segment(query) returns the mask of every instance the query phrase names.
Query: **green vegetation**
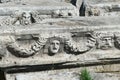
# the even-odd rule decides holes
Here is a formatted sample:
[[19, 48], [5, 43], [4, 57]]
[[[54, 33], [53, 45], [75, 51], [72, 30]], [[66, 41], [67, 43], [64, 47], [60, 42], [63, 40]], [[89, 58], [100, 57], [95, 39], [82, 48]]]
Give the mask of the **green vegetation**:
[[88, 69], [83, 69], [81, 72], [80, 76], [80, 80], [93, 80], [89, 72], [89, 71], [86, 70]]

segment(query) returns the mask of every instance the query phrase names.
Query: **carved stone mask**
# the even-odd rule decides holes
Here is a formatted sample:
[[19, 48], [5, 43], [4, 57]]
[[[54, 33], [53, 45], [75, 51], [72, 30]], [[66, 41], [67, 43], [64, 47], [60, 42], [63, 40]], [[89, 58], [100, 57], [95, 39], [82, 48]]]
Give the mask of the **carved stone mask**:
[[50, 53], [55, 54], [59, 52], [60, 46], [60, 41], [56, 40], [53, 40], [50, 44], [49, 49]]
[[102, 37], [100, 40], [99, 44], [98, 44], [100, 48], [101, 49], [106, 50], [110, 48], [112, 48], [113, 44], [112, 42], [112, 38], [110, 37]]
[[120, 49], [120, 36], [115, 36], [115, 40], [114, 43], [116, 48]]
[[120, 37], [117, 37], [116, 40], [119, 45], [120, 45]]
[[25, 13], [25, 11], [22, 15], [24, 23], [22, 24], [28, 25], [26, 24], [31, 24], [31, 14], [29, 13]]

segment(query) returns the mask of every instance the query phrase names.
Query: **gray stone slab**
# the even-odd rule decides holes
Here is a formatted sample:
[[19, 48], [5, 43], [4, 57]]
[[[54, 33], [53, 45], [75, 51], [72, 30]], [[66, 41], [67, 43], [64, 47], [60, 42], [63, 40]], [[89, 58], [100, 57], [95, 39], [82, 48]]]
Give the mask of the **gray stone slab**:
[[[71, 80], [69, 79], [74, 80], [80, 80], [80, 75], [79, 77], [81, 69], [80, 68], [76, 70], [75, 69], [69, 70], [70, 69], [66, 70], [59, 70], [49, 71], [39, 72], [23, 73], [11, 74], [7, 74], [7, 80], [15, 80], [13, 79], [20, 80], [34, 80], [32, 79], [40, 80], [40, 79], [44, 80], [48, 79], [46, 80], [52, 80], [50, 79], [55, 80]], [[97, 80], [102, 80], [100, 79], [105, 80], [119, 80], [119, 77], [113, 73], [98, 73], [90, 72], [90, 74], [92, 78], [92, 79]]]
[[19, 11], [28, 11], [33, 12], [37, 11], [38, 12], [42, 15], [42, 14], [46, 15], [50, 14], [51, 15], [54, 11], [58, 10], [56, 11], [60, 10], [61, 12], [61, 10], [66, 12], [67, 14], [69, 11], [70, 10], [74, 13], [76, 14], [76, 17], [78, 13], [74, 11], [76, 11], [76, 9], [72, 4], [68, 3], [55, 1], [53, 0], [54, 1], [44, 0], [45, 1], [40, 0], [32, 1], [33, 0], [29, 1], [25, 0], [26, 1], [22, 1], [19, 3], [10, 2], [8, 3], [4, 3], [0, 4], [1, 7], [0, 8], [1, 13], [0, 14], [2, 16], [14, 14], [14, 12]]

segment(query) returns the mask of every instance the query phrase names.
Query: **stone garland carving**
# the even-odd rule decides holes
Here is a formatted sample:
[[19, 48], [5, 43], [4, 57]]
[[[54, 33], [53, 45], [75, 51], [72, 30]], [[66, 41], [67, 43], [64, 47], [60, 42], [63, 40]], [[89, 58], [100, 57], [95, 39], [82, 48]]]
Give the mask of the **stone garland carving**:
[[[87, 32], [84, 36], [79, 36], [84, 34], [79, 33], [76, 33], [71, 36], [71, 38], [66, 38], [58, 36], [57, 38], [57, 36], [45, 38], [44, 37], [40, 37], [36, 40], [35, 41], [34, 45], [33, 46], [32, 44], [30, 49], [25, 49], [23, 48], [19, 45], [18, 44], [16, 40], [14, 43], [8, 45], [7, 47], [8, 51], [15, 55], [15, 56], [20, 57], [29, 57], [34, 55], [42, 49], [43, 49], [47, 48], [45, 49], [49, 52], [46, 53], [50, 56], [53, 56], [57, 54], [65, 52], [65, 53], [69, 54], [73, 54], [77, 55], [88, 52], [89, 51], [92, 49], [95, 49], [108, 50], [114, 47], [114, 46], [118, 49], [120, 49], [120, 39], [119, 41], [120, 37], [119, 36], [107, 33], [95, 33], [97, 34]], [[79, 37], [81, 38], [78, 38], [78, 42], [77, 40], [76, 42], [73, 38], [75, 37]], [[79, 39], [81, 39], [80, 41]], [[82, 43], [84, 44], [81, 44]]]
[[[42, 37], [38, 37], [40, 38], [37, 40], [36, 39], [34, 44], [33, 46], [32, 44], [30, 49], [26, 49], [22, 48], [23, 47], [19, 45], [16, 41], [11, 44], [10, 43], [7, 47], [8, 51], [12, 53], [14, 55], [18, 57], [27, 57], [32, 56], [42, 49], [45, 45], [47, 46], [48, 52], [47, 54], [50, 56], [57, 55], [55, 54], [63, 53], [63, 51], [69, 54], [79, 54], [84, 53], [88, 51], [93, 47], [95, 43], [94, 44], [94, 39], [93, 42], [91, 42], [93, 38], [90, 38], [89, 36], [88, 44], [85, 45], [84, 50], [83, 48], [82, 50], [80, 45], [77, 46], [73, 43], [77, 43], [76, 41], [69, 39], [68, 39], [61, 37], [51, 37], [47, 39]], [[45, 44], [47, 43], [47, 45]]]
[[[90, 50], [94, 47], [96, 43], [96, 39], [95, 38], [91, 33], [87, 33], [85, 37], [87, 39], [85, 40], [84, 38], [82, 42], [84, 43], [84, 42], [86, 43], [82, 45], [84, 45], [82, 49], [81, 46], [81, 44], [77, 44], [79, 43], [74, 41], [75, 40], [69, 39], [71, 40], [66, 40], [65, 45], [65, 49], [67, 53], [77, 54], [75, 55], [79, 54], [84, 53]], [[76, 45], [75, 46], [75, 44], [76, 44]]]
[[84, 49], [82, 49], [79, 47], [75, 45], [73, 41], [66, 41], [65, 51], [68, 53], [73, 54], [77, 54], [75, 55], [79, 54], [84, 53], [90, 50], [90, 48], [88, 47]]
[[114, 35], [114, 33], [103, 33], [101, 32], [99, 33], [100, 32], [92, 34], [91, 33], [89, 34], [88, 32], [86, 38], [87, 36], [87, 41], [84, 40], [83, 42], [87, 43], [86, 44], [83, 50], [82, 49], [80, 43], [79, 46], [74, 45], [79, 43], [74, 43], [74, 41], [72, 40], [68, 40], [66, 43], [66, 48], [65, 46], [66, 50], [65, 48], [66, 52], [71, 53], [77, 54], [84, 53], [92, 49], [92, 48], [104, 50], [109, 50], [115, 47], [115, 48], [120, 49], [120, 38], [117, 33], [117, 35]]
[[20, 46], [20, 44], [19, 46], [17, 42], [15, 42], [11, 44], [10, 43], [7, 47], [8, 51], [9, 51], [13, 54], [18, 57], [27, 57], [32, 56], [38, 52], [42, 47], [43, 49], [43, 47], [45, 44], [47, 40], [43, 38], [39, 37], [39, 39], [35, 41], [35, 44], [30, 46], [32, 47], [29, 49], [25, 49]]

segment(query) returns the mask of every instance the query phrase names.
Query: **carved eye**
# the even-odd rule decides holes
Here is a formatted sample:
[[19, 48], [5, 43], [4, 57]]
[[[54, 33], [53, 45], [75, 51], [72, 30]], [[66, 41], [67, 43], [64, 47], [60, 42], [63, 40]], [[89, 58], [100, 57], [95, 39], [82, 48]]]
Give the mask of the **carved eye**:
[[87, 39], [87, 43], [90, 43], [89, 39], [88, 41]]
[[54, 43], [51, 43], [51, 45], [54, 45]]
[[60, 45], [60, 43], [55, 43], [58, 45]]
[[120, 41], [120, 38], [117, 38], [118, 41]]

